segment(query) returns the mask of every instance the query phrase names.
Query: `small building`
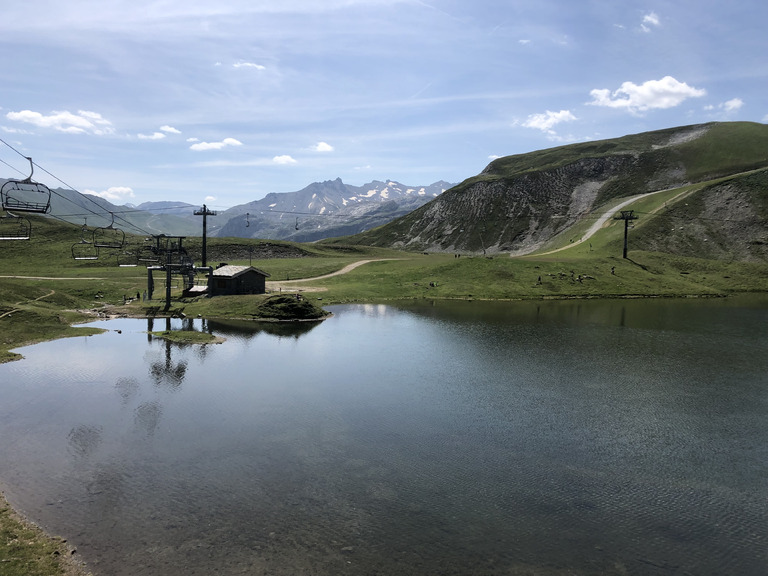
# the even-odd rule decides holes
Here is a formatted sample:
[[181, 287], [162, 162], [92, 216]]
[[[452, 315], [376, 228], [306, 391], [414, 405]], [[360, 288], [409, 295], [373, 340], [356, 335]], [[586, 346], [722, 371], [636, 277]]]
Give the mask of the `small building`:
[[213, 270], [208, 278], [208, 291], [209, 296], [222, 295], [263, 294], [266, 292], [266, 278], [271, 276], [265, 272], [250, 266], [223, 265]]

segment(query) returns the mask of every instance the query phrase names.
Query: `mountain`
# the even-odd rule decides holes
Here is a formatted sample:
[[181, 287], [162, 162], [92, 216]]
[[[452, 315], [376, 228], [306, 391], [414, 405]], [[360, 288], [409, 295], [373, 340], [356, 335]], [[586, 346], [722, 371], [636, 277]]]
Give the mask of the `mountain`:
[[[436, 197], [453, 185], [442, 181], [426, 186], [406, 186], [394, 181], [375, 181], [359, 187], [345, 184], [339, 178], [331, 181], [313, 183], [298, 192], [268, 194], [265, 198], [225, 210], [207, 219], [209, 236], [275, 239], [304, 242], [357, 233], [386, 223], [411, 211]], [[52, 191], [50, 215], [80, 226], [85, 224], [89, 228], [113, 226], [131, 234], [160, 234], [186, 236], [200, 236], [202, 232], [202, 219], [193, 213], [202, 207], [181, 202], [164, 201], [146, 202], [137, 206], [131, 205], [118, 206], [100, 197], [59, 188]]]
[[[768, 171], [768, 126], [756, 123], [734, 122], [686, 126], [626, 136], [621, 138], [568, 145], [494, 160], [478, 175], [468, 179], [421, 207], [388, 224], [342, 240], [347, 243], [436, 252], [476, 252], [526, 254], [543, 246], [556, 235], [564, 232], [608, 202], [642, 193], [743, 175], [729, 183], [714, 183], [696, 194], [700, 215], [715, 215], [723, 221], [739, 207], [739, 241], [759, 247], [768, 234]], [[763, 170], [747, 182], [741, 181], [753, 170]], [[690, 240], [687, 250], [698, 254], [696, 241]], [[731, 198], [732, 207], [720, 198]], [[659, 249], [659, 243], [647, 242]]]
[[406, 214], [432, 200], [450, 188], [452, 184], [440, 181], [428, 186], [407, 186], [394, 181], [374, 181], [361, 187], [345, 184], [338, 178], [334, 180], [313, 183], [299, 191], [288, 193], [271, 193], [262, 199], [233, 207], [208, 220], [210, 236], [283, 239], [300, 242], [309, 242], [331, 237], [355, 234], [386, 223]]

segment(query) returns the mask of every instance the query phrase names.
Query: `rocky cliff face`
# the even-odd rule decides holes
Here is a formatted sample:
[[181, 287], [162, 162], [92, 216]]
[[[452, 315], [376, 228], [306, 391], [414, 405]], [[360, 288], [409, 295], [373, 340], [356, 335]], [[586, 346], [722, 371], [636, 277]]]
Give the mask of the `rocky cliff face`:
[[390, 238], [394, 247], [432, 251], [469, 251], [526, 253], [535, 249], [558, 233], [568, 228], [592, 210], [606, 187], [627, 173], [637, 161], [636, 157], [626, 154], [595, 158], [584, 158], [558, 168], [527, 173], [511, 179], [480, 179], [471, 185], [447, 191], [439, 198], [402, 219]]

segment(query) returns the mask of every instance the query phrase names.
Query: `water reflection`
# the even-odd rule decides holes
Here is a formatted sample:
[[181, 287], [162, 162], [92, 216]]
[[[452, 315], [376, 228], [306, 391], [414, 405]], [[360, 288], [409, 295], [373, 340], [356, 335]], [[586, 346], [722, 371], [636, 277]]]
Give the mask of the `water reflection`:
[[102, 426], [90, 426], [81, 424], [72, 428], [68, 436], [70, 450], [73, 455], [78, 458], [86, 458], [90, 455], [97, 449], [101, 442]]
[[[768, 308], [708, 302], [616, 302], [425, 305], [334, 307], [335, 317], [319, 324], [273, 326], [196, 320], [104, 322], [111, 331], [96, 338], [58, 341], [25, 349], [26, 361], [0, 367], [4, 398], [0, 406], [0, 476], [14, 502], [56, 533], [70, 536], [98, 573], [177, 576], [214, 573], [331, 574], [585, 574], [764, 574], [768, 546], [768, 436], [764, 424], [768, 415]], [[145, 336], [155, 326], [208, 332], [228, 338], [222, 346], [185, 346]]]

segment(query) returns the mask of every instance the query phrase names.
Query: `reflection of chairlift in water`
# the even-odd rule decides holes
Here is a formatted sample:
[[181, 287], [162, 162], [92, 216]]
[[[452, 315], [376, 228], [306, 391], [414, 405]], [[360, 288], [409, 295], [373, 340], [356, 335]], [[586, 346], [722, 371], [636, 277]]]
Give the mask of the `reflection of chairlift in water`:
[[122, 230], [114, 227], [114, 214], [110, 212], [112, 220], [108, 226], [104, 227], [95, 228], [93, 232], [93, 245], [97, 248], [122, 249], [125, 243], [125, 232]]
[[2, 202], [2, 208], [7, 211], [34, 213], [46, 213], [50, 211], [51, 192], [49, 188], [43, 184], [35, 182], [31, 179], [34, 170], [34, 166], [31, 158], [27, 157], [30, 163], [31, 172], [29, 177], [22, 180], [10, 179], [4, 183], [0, 189], [0, 195]]
[[0, 217], [0, 240], [29, 240], [31, 233], [31, 223], [27, 218], [18, 216], [7, 212], [4, 216]]
[[99, 249], [92, 243], [94, 242], [85, 239], [87, 231], [87, 220], [81, 231], [81, 239], [79, 242], [72, 245], [72, 256], [74, 260], [97, 260], [99, 256]]

